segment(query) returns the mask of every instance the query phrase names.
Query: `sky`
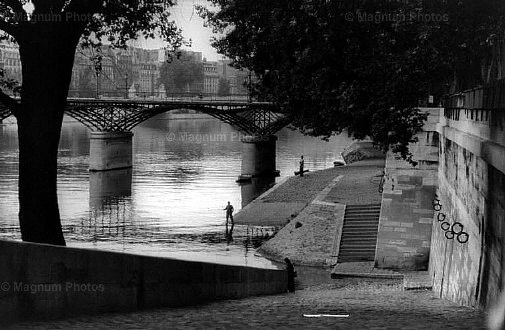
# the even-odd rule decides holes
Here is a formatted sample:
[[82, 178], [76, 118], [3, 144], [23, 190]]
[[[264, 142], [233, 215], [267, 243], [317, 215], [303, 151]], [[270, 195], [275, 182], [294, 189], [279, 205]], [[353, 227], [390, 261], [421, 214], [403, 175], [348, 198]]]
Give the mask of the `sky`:
[[[198, 4], [210, 7], [210, 3], [204, 0], [177, 0], [177, 5], [170, 9], [172, 18], [176, 23], [178, 27], [182, 29], [182, 32], [185, 39], [192, 39], [192, 47], [190, 48], [185, 47], [183, 48], [202, 53], [204, 57], [211, 61], [215, 61], [222, 58], [222, 55], [218, 54], [210, 44], [210, 40], [213, 35], [211, 28], [204, 27], [204, 20], [198, 16], [198, 15], [193, 6]], [[150, 48], [161, 48], [165, 45], [159, 40], [150, 40], [146, 41], [142, 40], [137, 42], [140, 43], [139, 47]]]

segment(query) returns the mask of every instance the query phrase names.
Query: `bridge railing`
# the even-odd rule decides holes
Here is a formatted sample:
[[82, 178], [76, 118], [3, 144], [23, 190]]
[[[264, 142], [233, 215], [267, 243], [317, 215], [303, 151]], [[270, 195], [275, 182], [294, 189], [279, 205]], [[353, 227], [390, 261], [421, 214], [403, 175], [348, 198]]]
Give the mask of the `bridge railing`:
[[462, 115], [465, 116], [466, 120], [477, 121], [492, 121], [492, 117], [497, 117], [498, 113], [505, 112], [505, 79], [488, 84], [485, 86], [480, 86], [454, 94], [445, 97], [443, 101], [444, 111], [444, 116], [448, 119], [460, 121]]
[[123, 91], [99, 91], [98, 96], [97, 93], [92, 91], [84, 92], [76, 90], [70, 90], [68, 94], [70, 98], [83, 98], [90, 99], [88, 98], [103, 99], [117, 99], [146, 100], [161, 100], [182, 101], [186, 101], [192, 99], [196, 100], [219, 101], [249, 101], [249, 94], [240, 93], [225, 95], [218, 95], [215, 93], [210, 93], [188, 92], [179, 93], [153, 92], [134, 92], [126, 93]]

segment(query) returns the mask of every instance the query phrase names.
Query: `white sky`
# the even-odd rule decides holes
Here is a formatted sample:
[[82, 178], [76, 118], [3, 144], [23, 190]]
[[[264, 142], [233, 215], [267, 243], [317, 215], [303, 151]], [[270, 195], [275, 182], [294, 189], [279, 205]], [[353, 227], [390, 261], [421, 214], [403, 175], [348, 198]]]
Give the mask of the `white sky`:
[[[207, 28], [203, 26], [204, 20], [198, 16], [198, 15], [193, 6], [198, 4], [211, 7], [211, 4], [205, 0], [177, 0], [177, 5], [171, 8], [170, 9], [172, 18], [176, 23], [178, 27], [182, 29], [184, 38], [187, 40], [192, 39], [192, 47], [187, 49], [198, 52], [202, 52], [203, 56], [212, 61], [215, 61], [222, 58], [222, 55], [218, 54], [210, 44], [210, 40], [213, 35], [211, 28]], [[164, 46], [162, 42], [158, 40], [143, 40], [138, 42], [140, 47], [151, 48], [160, 48]]]

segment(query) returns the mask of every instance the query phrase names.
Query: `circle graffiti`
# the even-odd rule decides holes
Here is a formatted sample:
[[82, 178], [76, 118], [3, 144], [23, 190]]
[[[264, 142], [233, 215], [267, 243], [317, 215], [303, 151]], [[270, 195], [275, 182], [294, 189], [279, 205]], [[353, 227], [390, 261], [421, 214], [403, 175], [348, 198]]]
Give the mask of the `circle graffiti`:
[[461, 234], [463, 232], [464, 226], [459, 222], [455, 222], [452, 226], [451, 230], [457, 235]]
[[468, 242], [469, 236], [469, 234], [465, 232], [461, 232], [457, 237], [458, 242], [463, 244], [467, 242]]
[[445, 233], [445, 237], [448, 239], [453, 239], [455, 235], [454, 232], [450, 231], [446, 231]]

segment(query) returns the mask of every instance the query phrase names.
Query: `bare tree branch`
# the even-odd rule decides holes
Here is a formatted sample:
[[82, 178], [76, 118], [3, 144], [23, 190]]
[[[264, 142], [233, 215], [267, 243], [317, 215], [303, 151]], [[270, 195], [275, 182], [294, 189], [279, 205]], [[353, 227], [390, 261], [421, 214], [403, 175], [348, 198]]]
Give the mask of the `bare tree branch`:
[[4, 93], [4, 92], [0, 90], [0, 106], [6, 107], [7, 108], [12, 112], [15, 117], [18, 115], [20, 106], [20, 102], [17, 100]]
[[103, 1], [99, 0], [73, 0], [66, 6], [65, 11], [66, 13], [87, 14], [93, 14], [99, 12], [100, 9], [103, 8]]
[[10, 23], [5, 22], [5, 21], [0, 19], [0, 29], [13, 37], [16, 37], [18, 33], [18, 28], [12, 24]]
[[65, 0], [32, 0], [33, 3], [35, 7], [36, 12], [39, 14], [45, 14], [50, 13], [57, 14], [61, 12], [66, 2]]
[[23, 9], [22, 7], [22, 3], [20, 1], [16, 0], [3, 0], [2, 2], [6, 5], [12, 9], [15, 14], [26, 14]]

